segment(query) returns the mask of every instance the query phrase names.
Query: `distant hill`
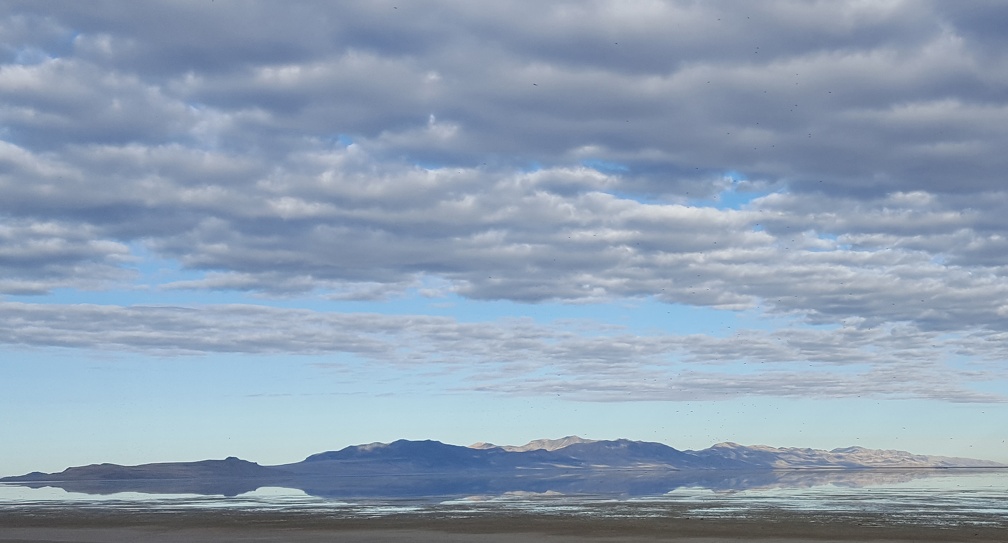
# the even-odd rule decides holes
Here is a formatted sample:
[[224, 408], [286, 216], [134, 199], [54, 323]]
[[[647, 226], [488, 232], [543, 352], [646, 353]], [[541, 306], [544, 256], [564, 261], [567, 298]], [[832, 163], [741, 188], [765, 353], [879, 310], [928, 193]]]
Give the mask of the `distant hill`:
[[[36, 473], [0, 479], [1, 482], [34, 487], [53, 486], [72, 491], [105, 494], [123, 491], [236, 495], [265, 485], [300, 489], [319, 496], [411, 496], [462, 495], [516, 491], [586, 493], [613, 493], [635, 495], [666, 492], [680, 486], [727, 487], [736, 488], [772, 485], [798, 471], [824, 471], [850, 474], [867, 470], [890, 470], [1007, 467], [990, 461], [920, 455], [903, 451], [877, 450], [854, 447], [825, 450], [720, 443], [701, 451], [679, 450], [661, 443], [625, 440], [591, 440], [570, 436], [559, 439], [536, 440], [522, 446], [499, 446], [481, 442], [468, 447], [432, 441], [400, 441], [353, 446], [312, 455], [300, 462], [269, 467], [232, 457], [226, 459], [124, 466], [106, 463], [70, 468], [58, 473]], [[859, 475], [856, 480], [872, 480]]]
[[483, 449], [498, 448], [511, 452], [524, 452], [538, 450], [554, 451], [568, 446], [569, 445], [583, 443], [593, 443], [595, 440], [584, 439], [577, 436], [567, 436], [559, 439], [540, 439], [531, 441], [525, 445], [517, 446], [513, 446], [507, 445], [503, 446], [499, 446], [483, 442], [479, 442], [469, 446], [472, 448]]
[[838, 448], [829, 451], [804, 448], [780, 448], [765, 446], [747, 446], [728, 442], [717, 444], [707, 449], [688, 452], [702, 459], [714, 468], [717, 463], [724, 462], [732, 467], [736, 467], [741, 464], [758, 468], [781, 469], [805, 469], [850, 468], [857, 469], [880, 468], [935, 468], [966, 467], [998, 467], [998, 463], [973, 459], [937, 456], [920, 455], [898, 450], [880, 450], [857, 447]]
[[54, 486], [74, 491], [96, 494], [132, 491], [154, 493], [182, 493], [234, 495], [254, 490], [260, 486], [259, 482], [275, 478], [278, 473], [276, 469], [233, 457], [222, 460], [208, 460], [193, 462], [158, 463], [135, 466], [125, 466], [107, 463], [68, 468], [61, 472], [48, 474], [36, 472], [22, 476], [0, 478], [0, 482], [21, 484], [32, 487]]
[[574, 435], [558, 439], [539, 439], [520, 446], [505, 445], [501, 446], [480, 442], [469, 446], [475, 449], [498, 449], [513, 452], [544, 450], [591, 461], [596, 464], [629, 465], [669, 465], [681, 469], [843, 469], [896, 468], [1007, 467], [996, 462], [965, 458], [923, 455], [897, 450], [881, 450], [858, 447], [837, 448], [829, 451], [809, 448], [782, 448], [760, 445], [748, 446], [730, 442], [718, 443], [706, 449], [679, 451], [661, 443], [634, 441], [623, 439], [609, 441], [587, 440]]

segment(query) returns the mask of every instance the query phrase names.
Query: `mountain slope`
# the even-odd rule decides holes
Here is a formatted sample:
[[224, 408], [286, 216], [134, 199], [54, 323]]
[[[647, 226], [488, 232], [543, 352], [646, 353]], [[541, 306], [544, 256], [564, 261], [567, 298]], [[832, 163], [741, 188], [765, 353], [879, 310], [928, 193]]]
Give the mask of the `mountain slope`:
[[61, 472], [48, 474], [36, 472], [21, 476], [0, 478], [0, 482], [19, 484], [35, 488], [49, 486], [63, 488], [64, 490], [94, 494], [109, 494], [121, 492], [218, 494], [232, 496], [251, 491], [267, 483], [284, 479], [284, 471], [232, 457], [222, 460], [208, 460], [193, 462], [156, 463], [133, 466], [125, 466], [107, 463], [68, 468]]
[[484, 442], [479, 442], [469, 446], [472, 448], [481, 449], [498, 448], [510, 452], [525, 452], [537, 450], [554, 451], [561, 449], [573, 444], [592, 443], [596, 441], [582, 438], [578, 436], [567, 436], [557, 439], [538, 439], [521, 446], [510, 446], [512, 445], [499, 446]]

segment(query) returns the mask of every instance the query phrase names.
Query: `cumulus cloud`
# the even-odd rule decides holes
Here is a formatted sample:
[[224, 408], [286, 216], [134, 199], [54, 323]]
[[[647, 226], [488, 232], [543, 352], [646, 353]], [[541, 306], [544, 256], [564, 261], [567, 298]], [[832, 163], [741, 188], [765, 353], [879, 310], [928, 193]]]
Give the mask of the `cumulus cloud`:
[[[0, 294], [27, 295], [70, 289], [126, 288], [140, 272], [143, 253], [178, 264], [188, 275], [159, 286], [162, 290], [220, 290], [329, 299], [384, 300], [425, 285], [472, 300], [579, 303], [642, 299], [735, 311], [754, 310], [845, 331], [807, 337], [797, 330], [786, 340], [762, 336], [734, 341], [668, 339], [667, 349], [699, 363], [717, 357], [819, 363], [858, 360], [891, 336], [956, 343], [959, 352], [988, 353], [1005, 332], [1008, 292], [1008, 193], [1003, 186], [1008, 144], [1008, 61], [998, 23], [1008, 19], [1000, 3], [888, 3], [566, 2], [513, 2], [493, 7], [456, 2], [279, 5], [185, 2], [56, 4], [12, 1], [3, 7], [0, 88]], [[732, 380], [748, 391], [791, 380], [789, 371], [765, 371]], [[927, 365], [941, 362], [915, 349], [888, 345], [883, 349]], [[826, 393], [847, 377], [826, 373], [807, 384]], [[692, 391], [724, 377], [682, 373]], [[184, 313], [212, 328], [225, 311]], [[143, 315], [170, 329], [178, 322], [147, 308]], [[100, 346], [67, 329], [66, 345]], [[386, 345], [364, 333], [368, 350]], [[898, 394], [925, 394], [909, 385]], [[543, 375], [546, 389], [561, 382]]]
[[[493, 9], [475, 9], [457, 2], [433, 2], [407, 6], [303, 4], [297, 9], [261, 4], [238, 6], [163, 3], [137, 10], [99, 3], [84, 9], [68, 6], [38, 14], [30, 3], [15, 7], [25, 28], [40, 18], [74, 36], [70, 49], [40, 39], [35, 48], [51, 48], [49, 61], [33, 65], [7, 65], [3, 78], [9, 122], [24, 140], [56, 125], [67, 132], [52, 145], [93, 132], [92, 139], [160, 141], [182, 138], [188, 115], [246, 115], [221, 135], [244, 151], [288, 150], [305, 138], [347, 134], [374, 142], [391, 156], [480, 164], [488, 157], [513, 163], [562, 164], [585, 146], [597, 146], [609, 159], [621, 161], [656, 194], [677, 193], [681, 188], [667, 179], [699, 169], [710, 172], [731, 168], [759, 177], [788, 179], [797, 188], [813, 182], [833, 192], [950, 191], [949, 175], [957, 176], [957, 189], [984, 190], [1005, 167], [995, 150], [1003, 143], [1004, 103], [994, 90], [1004, 82], [1003, 57], [988, 54], [991, 37], [973, 13], [920, 3], [869, 7], [847, 2], [830, 6], [772, 2], [740, 9], [732, 4], [653, 3], [622, 7], [616, 3], [513, 3]], [[447, 148], [438, 137], [421, 138], [432, 114], [460, 135]], [[63, 85], [38, 87], [57, 76]], [[129, 115], [131, 107], [146, 109], [145, 115]], [[29, 82], [45, 91], [27, 94]], [[1004, 16], [993, 5], [986, 17]]]
[[133, 275], [122, 267], [134, 261], [129, 252], [128, 247], [115, 241], [99, 239], [90, 225], [70, 224], [51, 221], [47, 222], [5, 221], [0, 224], [0, 266], [4, 270], [0, 277], [0, 294], [42, 294], [54, 288], [75, 288], [85, 290], [100, 290], [129, 280]]
[[[644, 202], [611, 193], [620, 176], [582, 166], [521, 172], [483, 168], [424, 168], [402, 164], [385, 165], [355, 146], [307, 151], [290, 158], [289, 168], [269, 171], [254, 159], [171, 146], [152, 149], [134, 146], [94, 148], [80, 163], [114, 168], [121, 190], [102, 190], [107, 177], [85, 176], [65, 163], [16, 148], [16, 175], [0, 176], [10, 195], [4, 211], [38, 230], [42, 216], [85, 222], [96, 247], [123, 249], [122, 241], [140, 241], [154, 252], [207, 275], [170, 284], [166, 288], [232, 289], [283, 294], [313, 292], [336, 296], [369, 285], [390, 295], [427, 277], [445, 279], [451, 291], [470, 298], [527, 301], [605, 301], [626, 297], [654, 297], [664, 301], [734, 310], [758, 307], [766, 311], [802, 315], [813, 322], [830, 324], [853, 317], [876, 323], [898, 321], [936, 330], [1001, 329], [1006, 289], [1001, 238], [992, 212], [981, 225], [982, 210], [965, 208], [926, 192], [896, 193], [873, 199], [831, 198], [828, 204], [813, 194], [770, 194], [734, 210], [677, 203]], [[86, 269], [72, 275], [79, 281], [99, 281]]]

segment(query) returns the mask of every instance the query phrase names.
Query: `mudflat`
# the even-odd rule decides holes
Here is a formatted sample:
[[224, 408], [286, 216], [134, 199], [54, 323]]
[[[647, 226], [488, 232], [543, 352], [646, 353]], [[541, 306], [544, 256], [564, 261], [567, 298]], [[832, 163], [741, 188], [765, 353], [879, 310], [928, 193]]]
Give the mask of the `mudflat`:
[[770, 542], [1005, 542], [1005, 526], [916, 526], [868, 518], [832, 517], [828, 515], [779, 514], [729, 519], [672, 517], [622, 518], [500, 513], [461, 517], [426, 515], [396, 515], [373, 518], [339, 518], [317, 513], [189, 511], [149, 512], [47, 508], [43, 510], [0, 511], [0, 542], [129, 542], [180, 543], [270, 541], [298, 543], [331, 542], [367, 543], [376, 542], [446, 542], [503, 543], [537, 541], [561, 543], [577, 541], [618, 542], [676, 541], [689, 543]]

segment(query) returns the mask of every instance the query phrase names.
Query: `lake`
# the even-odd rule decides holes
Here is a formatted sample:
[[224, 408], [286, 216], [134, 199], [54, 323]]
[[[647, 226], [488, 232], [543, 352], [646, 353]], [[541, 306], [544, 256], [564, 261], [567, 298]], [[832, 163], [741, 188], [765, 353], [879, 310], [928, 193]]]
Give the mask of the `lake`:
[[512, 491], [503, 493], [399, 498], [347, 498], [313, 495], [297, 489], [266, 487], [233, 496], [128, 492], [101, 494], [70, 492], [55, 487], [31, 488], [6, 484], [0, 485], [0, 514], [44, 515], [53, 511], [164, 513], [207, 511], [249, 514], [282, 514], [350, 519], [407, 516], [435, 516], [439, 518], [467, 518], [505, 514], [529, 514], [560, 517], [734, 519], [798, 516], [814, 523], [817, 518], [839, 520], [858, 525], [886, 524], [941, 527], [970, 526], [1008, 529], [1008, 469], [947, 469], [941, 470], [801, 470], [778, 472], [763, 485], [753, 484], [753, 478], [732, 472], [704, 486], [682, 486], [654, 494], [603, 493], [576, 493]]

